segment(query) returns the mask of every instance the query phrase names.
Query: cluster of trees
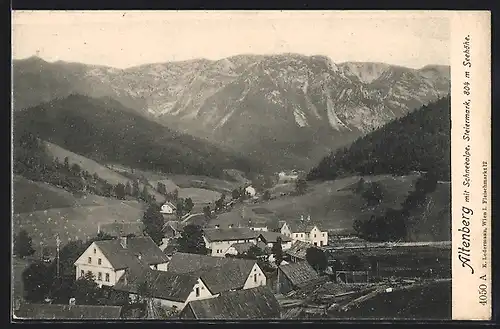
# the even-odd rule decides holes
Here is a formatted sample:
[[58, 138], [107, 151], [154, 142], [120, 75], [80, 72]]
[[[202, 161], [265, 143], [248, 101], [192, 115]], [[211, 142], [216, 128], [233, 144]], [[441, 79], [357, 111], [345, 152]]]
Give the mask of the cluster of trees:
[[19, 233], [14, 236], [13, 243], [13, 251], [14, 255], [19, 256], [17, 257], [24, 258], [33, 255], [35, 251], [32, 244], [32, 239], [29, 235], [25, 229], [19, 231]]
[[353, 174], [367, 175], [380, 174], [404, 175], [412, 171], [433, 171], [442, 180], [450, 181], [451, 144], [450, 98], [446, 97], [423, 107], [389, 123], [378, 129], [358, 139], [348, 147], [342, 148], [322, 159], [318, 165], [309, 172], [307, 180], [332, 180], [342, 175]]
[[104, 290], [99, 288], [91, 276], [87, 276], [77, 279], [74, 264], [77, 259], [88, 247], [92, 242], [100, 240], [112, 239], [112, 237], [102, 233], [97, 236], [86, 241], [78, 240], [70, 242], [62, 247], [59, 253], [59, 277], [57, 277], [57, 261], [55, 260], [50, 263], [46, 263], [42, 261], [35, 261], [23, 271], [22, 277], [25, 297], [27, 301], [34, 303], [43, 302], [46, 297], [52, 299], [54, 303], [61, 304], [67, 304], [70, 298], [75, 297], [77, 304], [96, 305], [109, 305], [119, 300], [118, 296], [111, 296]]
[[69, 164], [69, 158], [66, 156], [62, 162], [57, 158], [51, 157], [47, 151], [45, 144], [30, 132], [19, 130], [14, 133], [14, 173], [18, 174], [28, 179], [35, 181], [39, 181], [64, 188], [72, 192], [86, 192], [107, 197], [113, 197], [124, 200], [127, 195], [148, 202], [154, 199], [149, 193], [146, 184], [141, 191], [138, 181], [130, 183], [113, 185], [100, 177], [96, 173], [92, 174], [87, 171], [82, 169], [77, 163]]
[[368, 207], [372, 207], [378, 205], [383, 201], [384, 195], [384, 190], [382, 186], [379, 182], [371, 182], [367, 183], [363, 178], [360, 178], [355, 189], [355, 193], [360, 194], [366, 202]]
[[358, 236], [368, 241], [394, 241], [406, 239], [408, 235], [409, 219], [411, 211], [423, 205], [427, 199], [427, 195], [436, 190], [437, 184], [437, 175], [431, 171], [418, 178], [415, 184], [415, 188], [407, 197], [401, 205], [401, 209], [394, 209], [390, 208], [386, 210], [384, 214], [380, 216], [373, 215], [369, 220], [354, 220], [353, 227]]
[[328, 260], [327, 256], [324, 251], [318, 248], [312, 247], [311, 247], [306, 250], [306, 261], [319, 273], [323, 273], [326, 269], [328, 265]]
[[185, 253], [200, 254], [204, 255], [208, 254], [208, 250], [206, 246], [205, 242], [203, 238], [203, 231], [201, 227], [197, 225], [190, 224], [185, 226], [180, 236], [176, 239], [176, 243], [178, 247], [177, 251]]

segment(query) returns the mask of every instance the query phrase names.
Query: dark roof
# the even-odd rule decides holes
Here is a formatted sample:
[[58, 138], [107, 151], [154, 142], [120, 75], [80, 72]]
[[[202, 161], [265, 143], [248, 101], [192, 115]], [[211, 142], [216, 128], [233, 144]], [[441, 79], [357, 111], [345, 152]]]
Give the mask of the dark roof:
[[217, 225], [221, 228], [226, 229], [230, 227], [231, 224], [234, 227], [238, 227], [242, 226], [244, 220], [238, 212], [233, 211], [231, 212], [223, 213], [218, 215], [217, 217], [212, 219], [208, 222], [207, 226], [212, 228], [216, 226]]
[[306, 284], [311, 281], [316, 280], [320, 277], [315, 270], [310, 266], [308, 262], [304, 261], [295, 263], [291, 263], [279, 266], [279, 268], [282, 272], [290, 281], [293, 285], [299, 287], [302, 285]]
[[50, 304], [49, 304], [23, 304], [15, 314], [17, 317], [31, 319], [116, 319], [120, 318], [122, 307], [120, 306], [105, 306], [83, 305]]
[[115, 222], [111, 223], [99, 224], [99, 231], [110, 235], [115, 237], [131, 235], [142, 236], [144, 230], [144, 226], [142, 222]]
[[256, 260], [217, 257], [202, 255], [182, 253], [174, 253], [168, 265], [168, 271], [174, 273], [189, 273], [195, 276], [199, 276], [213, 294], [223, 291], [243, 288], [252, 268], [256, 264]]
[[179, 221], [177, 221], [169, 220], [168, 222], [167, 220], [163, 226], [162, 231], [163, 232], [165, 237], [172, 237], [177, 233], [181, 232], [186, 225], [186, 224]]
[[229, 241], [236, 240], [253, 239], [258, 237], [259, 233], [248, 228], [230, 228], [224, 229], [218, 228], [220, 229], [205, 229], [204, 232], [205, 238], [209, 241]]
[[178, 209], [176, 207], [176, 205], [175, 205], [171, 202], [170, 201], [166, 201], [162, 206], [164, 205], [168, 205], [169, 206], [174, 210]]
[[295, 241], [289, 249], [285, 251], [285, 253], [293, 257], [306, 260], [306, 253], [309, 248], [313, 247], [317, 248], [317, 247], [309, 243], [301, 241]]
[[231, 245], [239, 254], [247, 252], [252, 246], [255, 246], [255, 244], [250, 242], [245, 242], [243, 243], [235, 243]]
[[148, 282], [151, 289], [152, 297], [160, 299], [176, 301], [181, 302], [185, 302], [198, 280], [198, 277], [190, 274], [181, 274], [155, 270], [146, 269], [140, 273], [136, 273], [127, 271], [120, 279], [113, 288], [119, 291], [123, 291], [131, 293], [138, 293], [138, 290], [141, 284]]
[[280, 237], [282, 242], [284, 243], [292, 241], [291, 240], [291, 238], [284, 235], [280, 233], [265, 231], [259, 231], [259, 234], [263, 239], [266, 243], [272, 243], [277, 242], [277, 238]]
[[[159, 264], [168, 262], [168, 258], [154, 242], [150, 237], [133, 237], [131, 238], [127, 238], [127, 247], [123, 248], [120, 243], [120, 239], [97, 241], [94, 242], [103, 253], [115, 269], [121, 269], [140, 266]], [[138, 258], [140, 254], [141, 259]]]
[[296, 221], [286, 221], [287, 225], [293, 233], [299, 232], [310, 232], [314, 227], [315, 226], [320, 230], [322, 229], [320, 225], [316, 223], [310, 222], [309, 222], [305, 220], [303, 222], [299, 220], [300, 221], [294, 220]]
[[279, 304], [274, 295], [268, 287], [258, 287], [256, 288], [221, 293], [219, 297], [192, 301], [187, 304], [186, 311], [189, 309], [194, 315], [196, 319], [276, 319], [280, 318], [281, 309]]

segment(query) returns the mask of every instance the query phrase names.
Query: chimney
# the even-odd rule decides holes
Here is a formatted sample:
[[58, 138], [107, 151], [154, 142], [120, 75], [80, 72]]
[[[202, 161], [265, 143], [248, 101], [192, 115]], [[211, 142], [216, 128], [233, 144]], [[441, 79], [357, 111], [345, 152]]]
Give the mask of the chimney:
[[76, 305], [76, 299], [73, 297], [69, 299], [69, 305]]
[[120, 239], [120, 244], [122, 247], [122, 248], [126, 249], [127, 247], [127, 237], [125, 236], [121, 236]]

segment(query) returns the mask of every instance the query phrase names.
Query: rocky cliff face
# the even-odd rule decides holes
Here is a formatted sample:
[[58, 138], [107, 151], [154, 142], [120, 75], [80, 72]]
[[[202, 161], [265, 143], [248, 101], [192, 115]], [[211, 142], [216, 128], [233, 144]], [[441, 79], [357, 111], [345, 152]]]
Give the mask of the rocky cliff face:
[[368, 132], [427, 103], [448, 94], [450, 90], [450, 67], [428, 66], [418, 70], [379, 63], [333, 63], [328, 57], [284, 54], [272, 56], [241, 55], [213, 61], [203, 59], [169, 63], [149, 64], [122, 70], [106, 67], [60, 62], [50, 63], [34, 58], [14, 62], [14, 108], [24, 108], [73, 93], [78, 93], [94, 97], [111, 97], [137, 112], [165, 125], [239, 150], [267, 160], [270, 165], [290, 167], [306, 167], [320, 159], [331, 149], [343, 145]]

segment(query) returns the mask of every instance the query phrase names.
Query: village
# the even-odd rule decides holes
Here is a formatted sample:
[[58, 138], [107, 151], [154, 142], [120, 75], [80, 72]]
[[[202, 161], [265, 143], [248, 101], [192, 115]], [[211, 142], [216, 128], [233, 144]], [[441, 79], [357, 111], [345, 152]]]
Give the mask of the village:
[[[279, 196], [265, 196], [248, 183], [240, 188], [241, 194], [213, 203], [195, 202], [188, 213], [176, 217], [176, 202], [166, 201], [159, 207], [163, 220], [158, 244], [147, 234], [142, 221], [98, 224], [95, 235], [106, 238], [94, 240], [72, 261], [74, 280], [91, 280], [107, 297], [97, 305], [86, 305], [76, 297], [69, 298], [66, 303], [54, 303], [48, 296], [44, 303], [30, 303], [18, 298], [14, 302], [14, 315], [20, 318], [145, 319], [183, 320], [264, 319], [353, 318], [383, 316], [370, 305], [392, 304], [394, 314], [405, 307], [401, 294], [421, 294], [421, 289], [451, 284], [449, 268], [442, 260], [449, 259], [449, 242], [407, 242], [377, 243], [364, 241], [352, 233], [340, 233], [326, 228], [307, 212], [295, 218], [279, 219], [264, 208], [251, 208], [266, 198]], [[298, 172], [278, 173], [278, 183], [300, 185]], [[58, 244], [56, 256], [44, 261], [56, 263], [58, 276], [61, 253]], [[120, 300], [110, 296], [123, 296]]]

